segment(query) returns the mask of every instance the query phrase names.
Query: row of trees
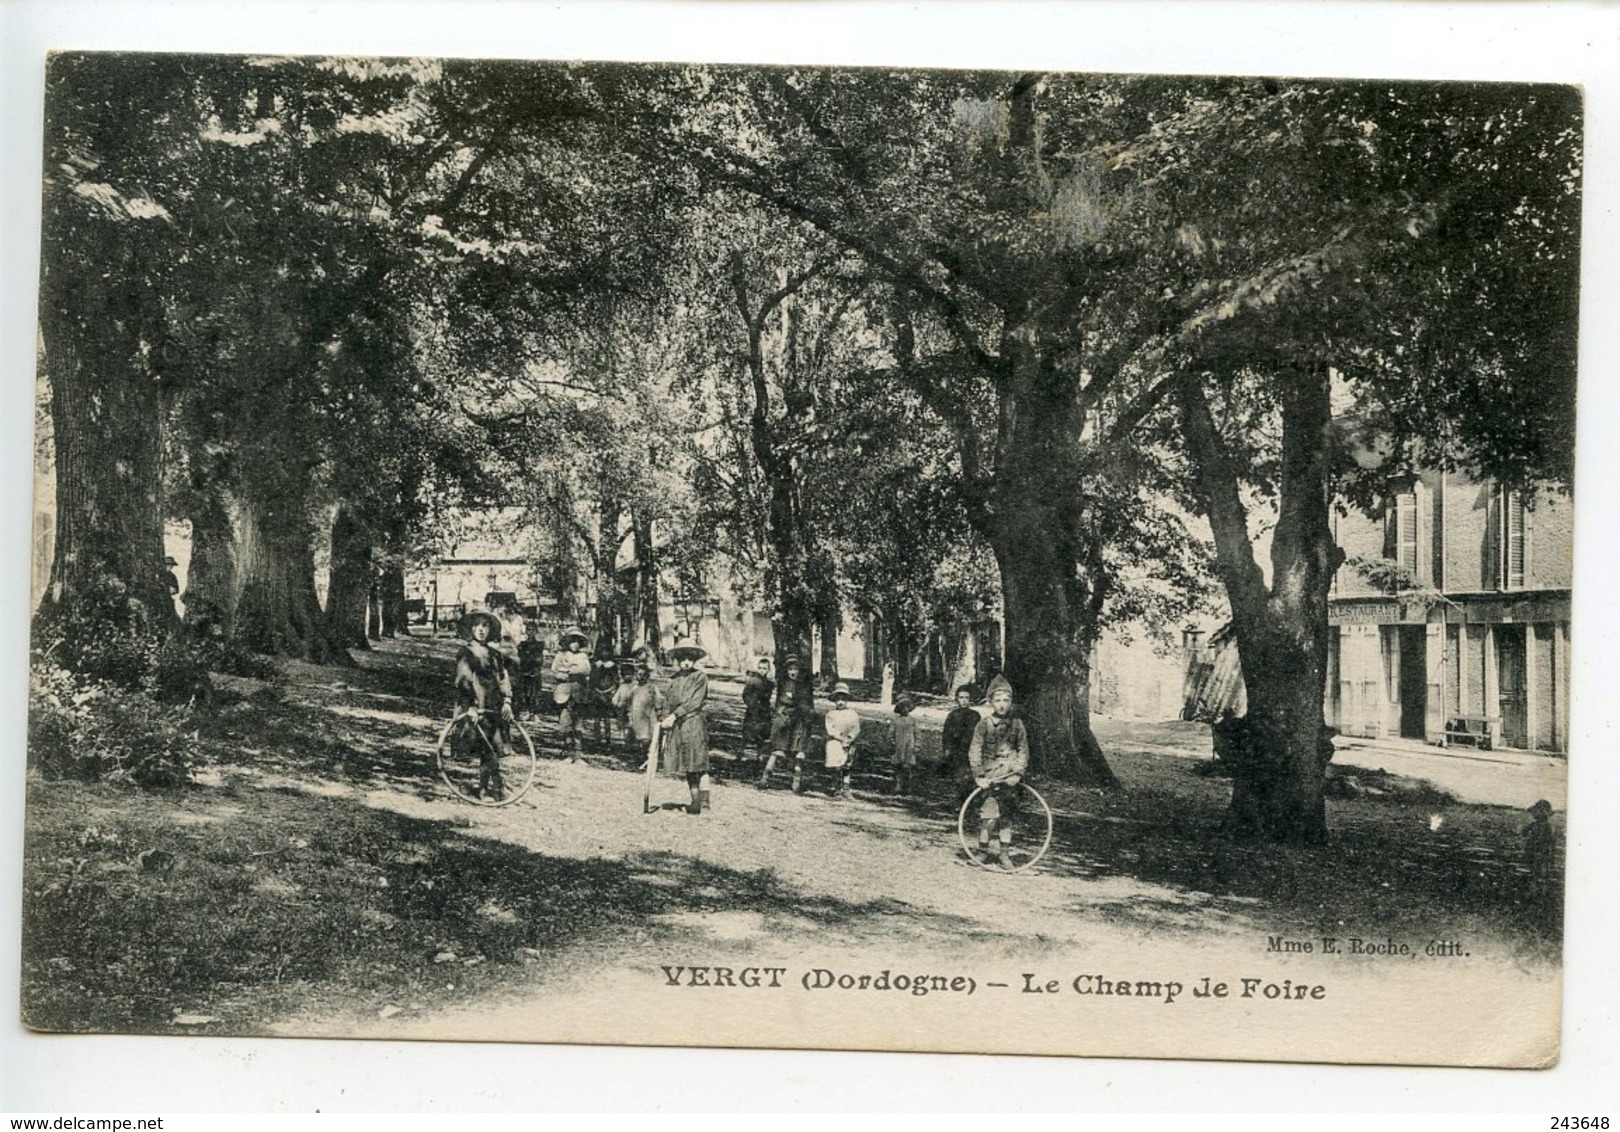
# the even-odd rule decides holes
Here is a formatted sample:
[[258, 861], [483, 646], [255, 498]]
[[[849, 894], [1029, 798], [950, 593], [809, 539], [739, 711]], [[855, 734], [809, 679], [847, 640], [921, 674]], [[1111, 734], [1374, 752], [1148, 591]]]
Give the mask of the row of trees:
[[[52, 62], [42, 328], [59, 478], [59, 550], [46, 612], [132, 601], [159, 612], [163, 519], [192, 521], [194, 602], [250, 647], [328, 660], [365, 643], [365, 593], [381, 564], [397, 622], [405, 564], [451, 504], [521, 506], [561, 589], [593, 577], [603, 631], [637, 619], [655, 637], [658, 573], [672, 567], [695, 583], [722, 569], [772, 610], [780, 650], [831, 641], [846, 607], [873, 615], [902, 663], [940, 626], [968, 622], [992, 595], [1005, 616], [1006, 660], [1046, 773], [1114, 784], [1087, 717], [1091, 648], [1110, 621], [1174, 624], [1221, 583], [1246, 673], [1253, 756], [1239, 771], [1266, 837], [1312, 843], [1324, 835], [1320, 744], [1334, 505], [1378, 506], [1386, 480], [1421, 460], [1467, 464], [1516, 483], [1570, 478], [1579, 153], [1579, 96], [1557, 88], [942, 73], [63, 56]], [[332, 561], [325, 609], [316, 604], [313, 547], [326, 540]], [[630, 580], [614, 567], [628, 543], [637, 566]]]

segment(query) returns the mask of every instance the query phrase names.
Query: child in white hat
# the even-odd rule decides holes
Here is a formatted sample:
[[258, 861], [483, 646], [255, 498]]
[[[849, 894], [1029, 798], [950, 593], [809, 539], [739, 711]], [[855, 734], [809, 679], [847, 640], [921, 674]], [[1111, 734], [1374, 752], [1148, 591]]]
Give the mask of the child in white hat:
[[858, 739], [861, 727], [860, 717], [849, 705], [851, 694], [847, 683], [837, 682], [831, 694], [834, 706], [825, 714], [824, 727], [827, 736], [825, 748], [825, 762], [828, 770], [836, 776], [839, 784], [833, 796], [844, 801], [852, 797], [850, 782], [855, 745]]

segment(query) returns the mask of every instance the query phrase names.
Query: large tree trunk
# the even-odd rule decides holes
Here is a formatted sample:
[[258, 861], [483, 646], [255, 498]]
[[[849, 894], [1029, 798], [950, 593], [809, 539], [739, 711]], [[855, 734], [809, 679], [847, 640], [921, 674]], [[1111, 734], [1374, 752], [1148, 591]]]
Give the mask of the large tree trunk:
[[331, 563], [327, 598], [326, 621], [330, 638], [342, 647], [365, 649], [370, 647], [368, 630], [373, 578], [371, 533], [369, 527], [357, 517], [348, 505], [338, 507], [333, 523], [331, 539]]
[[786, 459], [778, 461], [773, 455], [771, 473], [766, 474], [771, 486], [771, 502], [767, 523], [768, 544], [772, 552], [768, 576], [775, 606], [772, 617], [777, 671], [783, 672], [786, 656], [795, 655], [801, 659], [805, 674], [809, 674], [817, 605], [807, 580], [805, 539], [797, 505], [797, 494]]
[[618, 530], [623, 507], [616, 499], [604, 499], [598, 502], [595, 572], [597, 597], [595, 617], [598, 648], [611, 648], [614, 655], [620, 655], [619, 638], [625, 601], [616, 570], [620, 539]]
[[109, 616], [124, 618], [128, 602], [137, 602], [155, 632], [164, 633], [176, 620], [164, 565], [162, 482], [162, 408], [158, 379], [142, 359], [143, 330], [153, 318], [146, 289], [126, 280], [140, 277], [132, 255], [119, 253], [116, 233], [95, 267], [64, 256], [47, 267], [41, 310], [44, 361], [50, 385], [56, 483], [55, 557], [42, 610], [105, 609]]
[[300, 501], [266, 504], [244, 497], [238, 508], [238, 564], [242, 583], [236, 618], [236, 639], [255, 651], [304, 659], [319, 663], [354, 663], [332, 632], [317, 598], [310, 522]]
[[733, 252], [732, 281], [738, 310], [747, 329], [746, 375], [750, 402], [749, 442], [768, 495], [764, 536], [768, 552], [766, 588], [771, 598], [776, 670], [781, 673], [788, 655], [799, 657], [807, 675], [821, 595], [813, 573], [813, 547], [800, 499], [801, 471], [783, 439], [802, 429], [814, 402], [802, 390], [784, 395], [781, 422], [772, 420], [772, 397], [763, 342], [767, 322], [779, 308], [810, 276], [795, 277], [772, 293], [755, 299], [751, 296], [742, 254]]
[[233, 502], [226, 492], [213, 485], [193, 481], [192, 498], [196, 501], [191, 511], [191, 548], [184, 599], [187, 624], [203, 634], [227, 637], [232, 635], [239, 592], [239, 578]]
[[1043, 537], [1033, 518], [1015, 525], [1024, 532], [1009, 531], [992, 541], [1002, 579], [1006, 637], [1004, 675], [1012, 685], [1031, 736], [1031, 772], [1111, 788], [1120, 786], [1090, 726], [1090, 656], [1096, 633], [1083, 595], [1075, 593], [1075, 565], [1031, 546]]
[[1080, 467], [1084, 414], [1077, 378], [1054, 367], [1039, 351], [1032, 332], [1011, 319], [1003, 340], [993, 511], [986, 532], [1001, 574], [1006, 633], [1004, 674], [1012, 684], [1030, 732], [1032, 772], [1115, 789], [1120, 786], [1090, 726], [1090, 663], [1102, 601], [1101, 582], [1081, 568], [1095, 557], [1083, 534], [1084, 485]]
[[819, 666], [823, 681], [835, 682], [840, 679], [838, 643], [842, 624], [842, 616], [835, 599], [823, 601], [817, 625], [820, 649]]
[[380, 579], [381, 613], [381, 636], [389, 638], [408, 636], [408, 619], [406, 611], [406, 595], [405, 572], [402, 564], [395, 557], [383, 568]]
[[1328, 644], [1327, 593], [1344, 553], [1333, 542], [1329, 518], [1330, 492], [1326, 431], [1332, 419], [1327, 368], [1314, 366], [1280, 380], [1283, 433], [1278, 521], [1272, 539], [1272, 581], [1268, 590], [1255, 558], [1240, 494], [1241, 468], [1222, 440], [1198, 378], [1188, 377], [1181, 389], [1184, 426], [1216, 544], [1218, 566], [1227, 590], [1247, 695], [1248, 715], [1223, 730], [1220, 753], [1232, 768], [1234, 787], [1228, 825], [1235, 836], [1307, 845], [1321, 844], [1327, 836], [1323, 790], [1332, 747], [1324, 732], [1323, 699]]

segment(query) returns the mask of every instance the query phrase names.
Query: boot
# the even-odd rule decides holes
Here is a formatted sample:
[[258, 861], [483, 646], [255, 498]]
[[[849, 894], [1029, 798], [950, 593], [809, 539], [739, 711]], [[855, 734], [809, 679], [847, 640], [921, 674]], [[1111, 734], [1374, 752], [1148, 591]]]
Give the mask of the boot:
[[844, 801], [851, 800], [853, 797], [848, 778], [842, 780], [840, 785], [834, 796], [837, 800]]
[[792, 778], [791, 789], [794, 794], [802, 794], [804, 789], [803, 780], [803, 759], [796, 759]]
[[1001, 868], [1011, 871], [1016, 867], [1008, 854], [1008, 843], [1002, 842], [998, 844], [997, 857], [998, 862]]
[[777, 755], [773, 753], [767, 757], [760, 775], [757, 784], [760, 789], [768, 789], [770, 784], [770, 778], [777, 761]]
[[708, 774], [704, 774], [700, 779], [698, 786], [697, 798], [701, 811], [708, 811], [710, 807], [711, 793], [710, 794], [711, 780]]

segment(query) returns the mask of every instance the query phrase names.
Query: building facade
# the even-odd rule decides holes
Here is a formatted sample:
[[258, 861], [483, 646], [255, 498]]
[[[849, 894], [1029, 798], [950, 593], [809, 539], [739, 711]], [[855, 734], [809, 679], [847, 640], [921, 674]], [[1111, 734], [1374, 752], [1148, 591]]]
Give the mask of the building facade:
[[1573, 500], [1550, 490], [1531, 497], [1455, 473], [1427, 472], [1394, 486], [1382, 522], [1357, 514], [1336, 516], [1335, 538], [1348, 556], [1330, 591], [1330, 642], [1325, 715], [1342, 734], [1491, 746], [1562, 754], [1567, 752]]

